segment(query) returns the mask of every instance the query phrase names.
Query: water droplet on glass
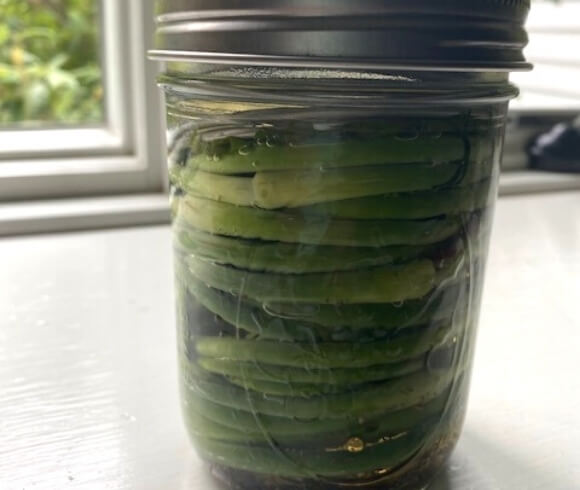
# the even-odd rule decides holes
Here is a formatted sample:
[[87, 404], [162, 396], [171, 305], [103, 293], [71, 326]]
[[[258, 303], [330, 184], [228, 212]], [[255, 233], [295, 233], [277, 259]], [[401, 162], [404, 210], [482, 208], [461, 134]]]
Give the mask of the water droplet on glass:
[[400, 301], [392, 303], [392, 306], [395, 308], [400, 308], [404, 305], [404, 301]]
[[247, 156], [250, 152], [250, 148], [247, 146], [242, 146], [244, 147], [240, 147], [238, 151], [239, 155], [243, 156]]
[[136, 422], [137, 420], [137, 418], [133, 415], [127, 412], [123, 412], [121, 416], [130, 422]]
[[453, 365], [455, 348], [444, 347], [434, 349], [428, 354], [427, 359], [426, 368], [431, 372], [438, 371], [443, 369], [447, 369]]

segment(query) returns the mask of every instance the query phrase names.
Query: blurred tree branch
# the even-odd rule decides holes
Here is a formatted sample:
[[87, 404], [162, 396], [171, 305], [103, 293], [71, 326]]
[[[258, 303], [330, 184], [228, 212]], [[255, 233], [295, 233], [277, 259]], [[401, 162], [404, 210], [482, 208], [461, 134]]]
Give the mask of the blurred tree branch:
[[91, 123], [101, 121], [103, 116], [102, 99], [102, 72], [99, 62], [98, 2], [91, 0], [0, 0], [0, 125], [28, 122], [73, 123]]

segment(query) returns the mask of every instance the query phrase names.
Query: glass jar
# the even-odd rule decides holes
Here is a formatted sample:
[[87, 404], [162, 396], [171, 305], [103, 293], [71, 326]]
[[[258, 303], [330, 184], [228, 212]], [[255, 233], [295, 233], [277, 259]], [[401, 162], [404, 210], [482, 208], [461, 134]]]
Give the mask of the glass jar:
[[[170, 174], [176, 271], [180, 367], [184, 420], [199, 455], [211, 465], [226, 489], [343, 489], [348, 488], [423, 489], [458, 442], [465, 410], [508, 100], [517, 93], [508, 81], [507, 67], [495, 59], [496, 69], [454, 64], [449, 59], [402, 66], [359, 59], [350, 52], [348, 63], [325, 54], [284, 62], [288, 53], [263, 53], [242, 64], [213, 54], [168, 49], [154, 53], [168, 62], [161, 83], [167, 96]], [[181, 16], [161, 15], [161, 24], [172, 32], [191, 32], [200, 11]], [[188, 22], [189, 30], [174, 27]]]

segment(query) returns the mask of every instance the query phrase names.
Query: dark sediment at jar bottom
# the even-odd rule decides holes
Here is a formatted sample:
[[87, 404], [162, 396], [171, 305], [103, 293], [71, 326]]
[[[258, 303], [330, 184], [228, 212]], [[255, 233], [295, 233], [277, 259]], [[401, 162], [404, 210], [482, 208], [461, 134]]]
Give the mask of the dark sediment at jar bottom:
[[343, 490], [351, 488], [362, 488], [376, 490], [423, 490], [432, 482], [437, 473], [441, 471], [456, 445], [460, 435], [464, 417], [464, 412], [456, 420], [452, 428], [438, 438], [429, 447], [422, 450], [422, 455], [415, 457], [409, 462], [381, 477], [379, 476], [371, 480], [354, 482], [305, 479], [294, 480], [248, 472], [213, 463], [205, 462], [213, 478], [221, 490]]

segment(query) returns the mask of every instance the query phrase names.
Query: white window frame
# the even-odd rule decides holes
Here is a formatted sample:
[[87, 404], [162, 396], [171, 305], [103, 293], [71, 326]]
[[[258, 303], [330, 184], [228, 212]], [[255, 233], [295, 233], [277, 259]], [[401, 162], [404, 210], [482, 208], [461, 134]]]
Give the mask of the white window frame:
[[[527, 169], [527, 156], [525, 152], [525, 145], [533, 135], [549, 130], [556, 123], [572, 119], [580, 113], [580, 94], [577, 102], [564, 109], [556, 110], [550, 105], [533, 109], [515, 106], [510, 112], [511, 123], [506, 132], [503, 161], [503, 172], [500, 178], [500, 195], [576, 190], [580, 189], [580, 175], [576, 174], [548, 172]], [[570, 14], [564, 18], [554, 15], [554, 9], [561, 7], [551, 2], [533, 3], [526, 27], [532, 40], [528, 49], [528, 56], [532, 62], [544, 64], [570, 63], [577, 64], [577, 52], [572, 49], [566, 52], [555, 52], [553, 46], [557, 36], [570, 35], [580, 37], [580, 4], [573, 2], [565, 3], [562, 7], [569, 10]], [[512, 76], [516, 84], [533, 87], [534, 83], [533, 73], [523, 73]]]
[[105, 126], [48, 129], [0, 130], [0, 201], [24, 201], [32, 199], [48, 199], [131, 193], [161, 193], [166, 191], [165, 176], [162, 106], [160, 93], [153, 81], [157, 73], [156, 64], [146, 60], [146, 52], [153, 38], [153, 0], [101, 0], [102, 24], [102, 61], [105, 96]]

